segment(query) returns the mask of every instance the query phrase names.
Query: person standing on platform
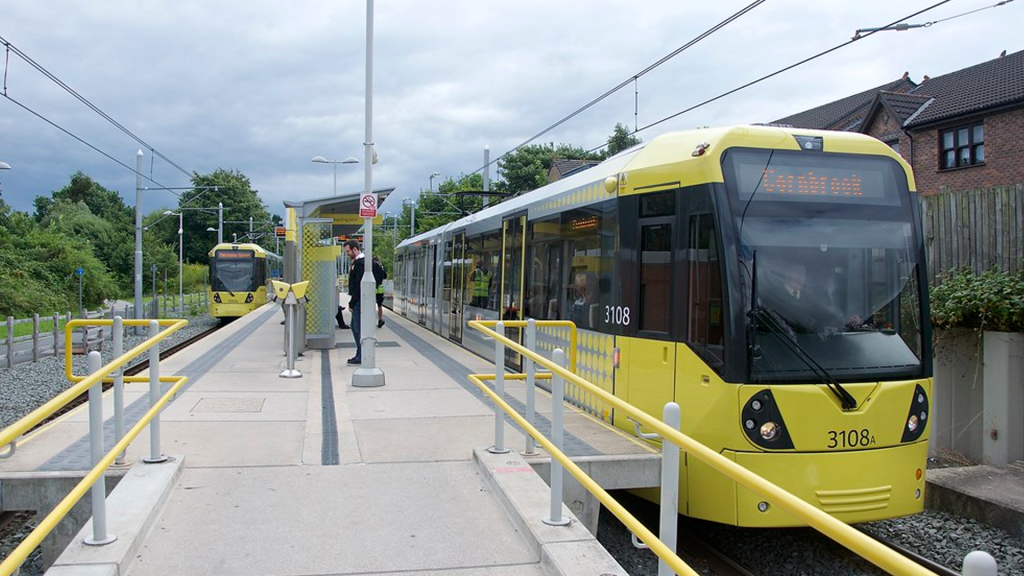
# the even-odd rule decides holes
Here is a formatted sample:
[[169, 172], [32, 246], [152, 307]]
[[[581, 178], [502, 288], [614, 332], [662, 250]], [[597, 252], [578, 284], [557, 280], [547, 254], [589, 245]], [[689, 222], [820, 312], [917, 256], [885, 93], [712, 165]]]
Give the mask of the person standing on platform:
[[355, 355], [346, 362], [351, 365], [361, 364], [361, 330], [360, 281], [363, 275], [365, 257], [361, 250], [359, 242], [351, 238], [345, 242], [343, 249], [352, 262], [349, 272], [348, 283], [350, 299], [348, 304], [351, 311], [350, 327], [355, 341], [356, 349]]
[[385, 323], [383, 316], [383, 311], [384, 291], [383, 280], [387, 279], [387, 274], [379, 257], [376, 255], [373, 256], [373, 273], [376, 284], [376, 301], [378, 316], [377, 328], [382, 328]]

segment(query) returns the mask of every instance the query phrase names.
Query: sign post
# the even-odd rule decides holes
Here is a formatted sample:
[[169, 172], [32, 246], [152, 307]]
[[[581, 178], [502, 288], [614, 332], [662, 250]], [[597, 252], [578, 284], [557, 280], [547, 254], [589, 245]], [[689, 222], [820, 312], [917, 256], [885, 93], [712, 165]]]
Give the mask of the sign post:
[[75, 270], [79, 280], [79, 313], [80, 317], [84, 317], [83, 306], [83, 283], [84, 269], [81, 267], [79, 267]]

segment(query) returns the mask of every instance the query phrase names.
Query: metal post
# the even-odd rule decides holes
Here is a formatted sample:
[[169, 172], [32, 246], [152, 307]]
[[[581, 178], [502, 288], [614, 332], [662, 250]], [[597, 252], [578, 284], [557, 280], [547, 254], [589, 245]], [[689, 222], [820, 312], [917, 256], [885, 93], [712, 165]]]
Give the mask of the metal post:
[[[504, 344], [495, 338], [495, 391], [499, 398], [504, 398], [504, 359], [505, 351]], [[495, 439], [494, 446], [488, 449], [489, 452], [495, 454], [502, 454], [509, 453], [511, 450], [504, 446], [504, 412], [496, 403], [494, 407], [495, 413]], [[504, 334], [504, 323], [499, 321], [495, 327], [495, 331], [500, 334]]]
[[[92, 546], [99, 546], [111, 543], [116, 540], [116, 536], [107, 534], [105, 498], [105, 472], [96, 481], [91, 488], [91, 496], [93, 531], [92, 537], [85, 537], [84, 544]], [[95, 467], [103, 456], [102, 378], [88, 390], [91, 464]], [[102, 366], [101, 354], [96, 351], [88, 353], [88, 373], [94, 374], [100, 370]]]
[[218, 201], [218, 244], [223, 243], [223, 203]]
[[[115, 443], [120, 441], [124, 436], [125, 432], [124, 419], [124, 400], [123, 367], [119, 367], [114, 374], [113, 390], [114, 404]], [[124, 354], [123, 345], [124, 332], [123, 327], [123, 318], [116, 315], [113, 321], [113, 327], [112, 342], [114, 359], [119, 358]], [[115, 465], [121, 466], [125, 464], [125, 451], [123, 451], [115, 458]]]
[[6, 325], [7, 331], [6, 339], [7, 345], [7, 366], [11, 368], [14, 364], [14, 347], [13, 343], [14, 321], [13, 316], [8, 316]]
[[302, 376], [301, 372], [295, 368], [295, 364], [296, 352], [294, 323], [295, 323], [295, 311], [298, 302], [293, 292], [289, 291], [285, 300], [286, 328], [287, 350], [287, 360], [286, 369], [281, 372], [279, 377], [284, 378], [298, 378]]
[[59, 316], [56, 312], [53, 315], [53, 355], [56, 356], [59, 354], [58, 338], [61, 333], [59, 327]]
[[[151, 409], [160, 399], [159, 346], [154, 346], [149, 349], [149, 361], [150, 383], [149, 392]], [[167, 456], [162, 454], [160, 450], [160, 416], [158, 412], [150, 422], [150, 456], [142, 459], [147, 463], [160, 463], [167, 460]], [[151, 320], [149, 324], [149, 334], [150, 338], [156, 337], [160, 330], [159, 323], [155, 320]]]
[[[677, 538], [679, 484], [679, 472], [680, 450], [678, 446], [662, 437], [661, 492], [659, 539], [671, 550], [676, 550]], [[676, 431], [680, 430], [681, 420], [681, 414], [679, 405], [673, 402], [668, 402], [663, 409], [663, 422]], [[674, 571], [663, 559], [659, 559], [658, 576], [674, 576]]]
[[[142, 224], [143, 220], [141, 199], [142, 179], [142, 169], [143, 153], [141, 149], [137, 151], [136, 166], [135, 230], [134, 277], [134, 291], [135, 319], [142, 319], [142, 286], [143, 264], [142, 237]], [[134, 334], [139, 335], [143, 331], [137, 326]]]
[[[489, 145], [485, 145], [484, 150], [484, 161], [483, 184], [483, 190], [485, 193], [490, 190], [490, 173], [489, 175], [490, 167], [490, 150]], [[482, 197], [482, 206], [486, 208], [489, 204], [489, 196], [485, 194]]]
[[[534, 425], [535, 413], [535, 385], [536, 365], [532, 359], [524, 357], [526, 364], [526, 419], [532, 425]], [[531, 318], [527, 320], [527, 325], [525, 339], [525, 344], [528, 350], [536, 351], [536, 324], [534, 319]], [[526, 434], [526, 445], [523, 455], [533, 455], [537, 454], [535, 447], [535, 440], [530, 434]]]
[[[563, 467], [552, 453], [550, 467], [550, 486], [551, 490], [550, 507], [550, 515], [542, 520], [545, 524], [555, 526], [563, 526], [569, 524], [570, 520], [562, 517], [562, 487]], [[563, 415], [564, 385], [563, 378], [556, 373], [552, 373], [552, 413], [551, 440], [558, 452], [562, 452], [563, 442]], [[565, 367], [565, 354], [562, 349], [558, 348], [553, 351], [552, 361], [559, 366]]]
[[[353, 373], [352, 384], [358, 387], [377, 387], [385, 385], [384, 371], [376, 365], [377, 324], [376, 303], [376, 282], [373, 273], [373, 218], [365, 217], [363, 231], [364, 273], [360, 283], [360, 302], [361, 340], [360, 345], [361, 363]], [[372, 194], [372, 168], [374, 155], [372, 125], [373, 97], [373, 30], [374, 0], [367, 0], [366, 27], [366, 80], [365, 85], [364, 194]]]
[[34, 362], [38, 361], [40, 355], [39, 328], [39, 316], [37, 313], [33, 315], [33, 325], [32, 340], [33, 344], [32, 351], [32, 361]]
[[152, 307], [153, 311], [153, 317], [154, 319], [159, 317], [159, 312], [157, 294], [156, 287], [157, 267], [155, 264], [151, 266], [152, 286], [152, 290], [151, 294], [153, 305]]
[[179, 214], [179, 228], [178, 230], [179, 240], [179, 317], [184, 317], [183, 281], [183, 210]]

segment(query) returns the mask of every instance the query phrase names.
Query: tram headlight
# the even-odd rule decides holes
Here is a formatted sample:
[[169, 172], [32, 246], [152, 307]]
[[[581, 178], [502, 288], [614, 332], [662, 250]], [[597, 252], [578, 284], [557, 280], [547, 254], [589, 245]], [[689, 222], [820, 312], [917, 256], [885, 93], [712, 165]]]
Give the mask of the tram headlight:
[[744, 423], [744, 427], [745, 426], [747, 430], [752, 430], [754, 429], [756, 425], [755, 421], [751, 419], [747, 419]]
[[908, 431], [912, 432], [916, 432], [919, 425], [919, 420], [917, 415], [911, 415], [907, 422], [907, 427]]
[[773, 450], [784, 450], [793, 448], [793, 443], [787, 430], [783, 415], [770, 389], [762, 389], [749, 396], [742, 406], [739, 423], [744, 434], [751, 443], [761, 448]]
[[252, 303], [254, 299], [254, 297], [252, 293], [249, 293], [246, 298], [245, 301], [246, 304]]
[[928, 419], [929, 399], [924, 387], [920, 384], [916, 384], [913, 395], [910, 399], [910, 405], [905, 422], [901, 440], [902, 443], [917, 441], [923, 436], [927, 428], [926, 424]]
[[762, 438], [767, 441], [773, 441], [777, 436], [779, 431], [779, 427], [775, 422], [769, 421], [762, 425], [760, 429], [760, 433]]
[[760, 412], [763, 406], [760, 400], [756, 399], [752, 400], [750, 405], [752, 409], [756, 412]]
[[218, 303], [218, 304], [222, 303], [222, 301], [220, 297], [220, 294], [215, 292], [213, 298], [214, 302]]

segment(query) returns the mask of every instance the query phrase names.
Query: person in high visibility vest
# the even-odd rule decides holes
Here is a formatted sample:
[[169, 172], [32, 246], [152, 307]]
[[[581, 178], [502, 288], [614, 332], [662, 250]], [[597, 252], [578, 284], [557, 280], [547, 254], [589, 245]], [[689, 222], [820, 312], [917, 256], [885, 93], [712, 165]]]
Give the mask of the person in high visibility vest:
[[383, 280], [387, 279], [387, 274], [378, 256], [373, 255], [373, 270], [376, 281], [376, 300], [378, 315], [378, 322], [377, 327], [380, 328], [385, 324], [383, 317], [383, 311], [384, 291]]
[[478, 263], [476, 268], [473, 272], [472, 279], [472, 305], [481, 308], [486, 308], [492, 276], [491, 272], [484, 267], [481, 263]]

